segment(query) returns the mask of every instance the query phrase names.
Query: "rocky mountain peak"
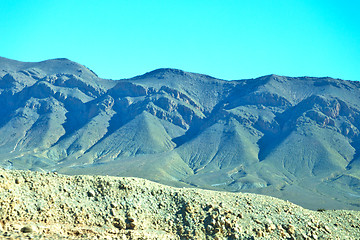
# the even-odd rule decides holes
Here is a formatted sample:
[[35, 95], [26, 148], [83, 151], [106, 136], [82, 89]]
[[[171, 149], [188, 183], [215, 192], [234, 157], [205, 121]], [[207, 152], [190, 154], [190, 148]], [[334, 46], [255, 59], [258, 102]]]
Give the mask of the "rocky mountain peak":
[[178, 69], [168, 68], [161, 68], [154, 70], [138, 76], [133, 79], [151, 78], [164, 79], [170, 80], [178, 77], [179, 76], [186, 76], [187, 74], [186, 72]]
[[196, 73], [187, 72], [179, 69], [169, 68], [160, 68], [155, 70], [154, 70], [134, 78], [133, 79], [153, 78], [169, 80], [169, 81], [174, 80], [191, 79], [195, 80], [198, 78], [206, 78], [219, 80], [215, 78], [207, 75]]

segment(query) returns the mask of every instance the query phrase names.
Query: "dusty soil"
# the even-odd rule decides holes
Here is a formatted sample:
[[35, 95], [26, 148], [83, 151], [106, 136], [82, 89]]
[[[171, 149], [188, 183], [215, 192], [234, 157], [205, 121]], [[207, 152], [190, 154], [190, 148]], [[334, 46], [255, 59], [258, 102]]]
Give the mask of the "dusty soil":
[[308, 210], [291, 203], [267, 196], [239, 193], [228, 193], [195, 189], [175, 188], [162, 185], [142, 179], [101, 176], [73, 176], [59, 175], [55, 173], [43, 173], [27, 171], [17, 171], [0, 169], [0, 239], [6, 239], [131, 239], [360, 239], [360, 213], [356, 211], [333, 210], [317, 211]]

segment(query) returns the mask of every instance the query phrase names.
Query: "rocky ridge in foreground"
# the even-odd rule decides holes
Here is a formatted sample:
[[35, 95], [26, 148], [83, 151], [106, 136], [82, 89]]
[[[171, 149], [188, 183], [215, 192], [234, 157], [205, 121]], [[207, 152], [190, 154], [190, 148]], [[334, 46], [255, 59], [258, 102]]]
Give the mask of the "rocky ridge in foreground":
[[5, 170], [0, 169], [0, 238], [11, 239], [16, 237], [38, 239], [57, 239], [61, 238], [76, 239], [80, 238], [105, 239], [278, 239], [360, 239], [360, 213], [356, 211], [335, 210], [331, 211], [313, 211], [305, 209], [289, 202], [266, 196], [243, 193], [229, 193], [195, 189], [169, 187], [138, 178], [125, 178], [102, 176], [72, 176], [26, 171]]

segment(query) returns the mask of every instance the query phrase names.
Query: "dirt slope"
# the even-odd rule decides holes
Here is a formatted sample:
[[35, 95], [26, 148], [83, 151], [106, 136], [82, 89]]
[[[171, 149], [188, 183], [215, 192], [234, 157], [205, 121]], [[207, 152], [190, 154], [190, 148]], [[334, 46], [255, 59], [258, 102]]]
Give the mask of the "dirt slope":
[[70, 176], [39, 172], [7, 170], [0, 169], [0, 239], [13, 239], [17, 237], [24, 239], [76, 239], [80, 238], [91, 239], [282, 239], [360, 239], [360, 212], [339, 210], [333, 211], [311, 211], [285, 201], [266, 196], [243, 193], [229, 193], [195, 189], [167, 187], [147, 180], [132, 178], [123, 178], [103, 176]]

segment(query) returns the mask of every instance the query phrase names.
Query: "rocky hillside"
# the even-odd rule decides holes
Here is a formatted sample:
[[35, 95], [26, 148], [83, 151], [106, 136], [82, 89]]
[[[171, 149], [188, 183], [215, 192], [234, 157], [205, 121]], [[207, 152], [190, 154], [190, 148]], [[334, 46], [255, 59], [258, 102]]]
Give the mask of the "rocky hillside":
[[140, 177], [175, 186], [194, 186], [202, 188], [237, 192], [242, 191], [261, 193], [289, 200], [311, 209], [324, 208], [360, 209], [360, 83], [329, 78], [291, 77], [271, 75], [253, 79], [230, 81], [221, 80], [205, 75], [186, 72], [174, 69], [159, 69], [134, 78], [115, 81], [99, 78], [94, 72], [83, 66], [66, 59], [57, 59], [34, 63], [26, 63], [0, 58], [0, 165], [8, 169], [26, 169], [42, 171], [55, 171], [68, 174], [87, 174]]
[[289, 202], [266, 196], [246, 193], [229, 193], [187, 188], [175, 188], [136, 178], [125, 178], [102, 176], [67, 176], [54, 173], [41, 173], [37, 172], [8, 170], [0, 169], [0, 238], [14, 239], [18, 237], [22, 239], [155, 239], [356, 239], [360, 238], [360, 213], [355, 211], [336, 210], [318, 211], [307, 210]]

